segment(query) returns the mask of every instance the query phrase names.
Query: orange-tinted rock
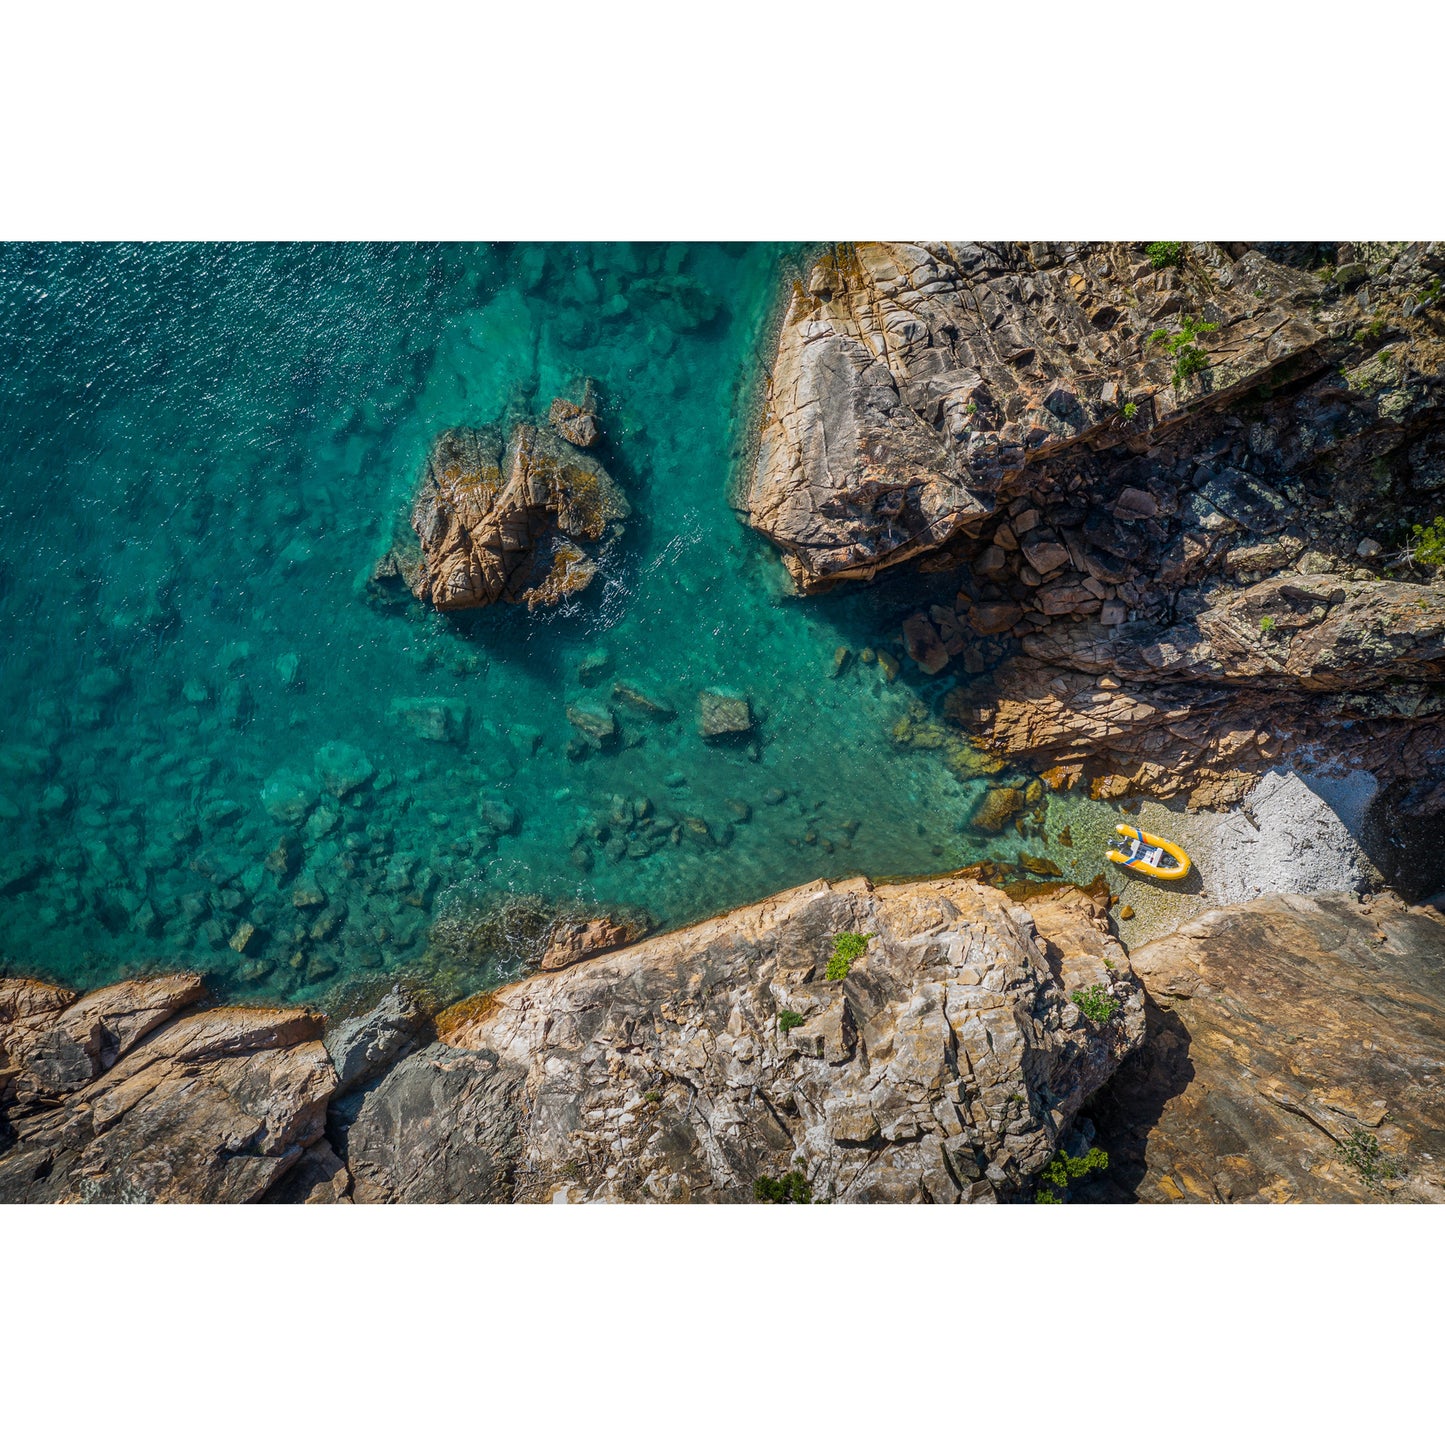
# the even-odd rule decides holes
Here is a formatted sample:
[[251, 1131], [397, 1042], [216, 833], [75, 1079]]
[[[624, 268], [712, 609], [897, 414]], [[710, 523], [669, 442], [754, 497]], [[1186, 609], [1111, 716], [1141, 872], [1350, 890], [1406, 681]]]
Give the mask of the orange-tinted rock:
[[499, 434], [491, 429], [458, 428], [444, 433], [435, 442], [412, 514], [412, 525], [421, 544], [421, 560], [409, 580], [415, 596], [443, 611], [485, 606], [500, 601], [525, 601], [531, 606], [550, 604], [585, 587], [595, 574], [597, 564], [584, 545], [598, 542], [611, 526], [631, 514], [627, 501], [601, 465], [547, 429], [524, 423], [516, 425], [503, 453]]

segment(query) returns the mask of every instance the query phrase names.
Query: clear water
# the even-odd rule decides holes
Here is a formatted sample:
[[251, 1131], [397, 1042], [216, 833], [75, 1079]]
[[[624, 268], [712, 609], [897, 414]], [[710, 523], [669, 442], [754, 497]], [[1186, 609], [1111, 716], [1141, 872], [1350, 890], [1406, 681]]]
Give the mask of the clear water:
[[[888, 648], [927, 579], [804, 601], [786, 596], [778, 560], [730, 508], [766, 326], [790, 257], [773, 245], [0, 247], [0, 953], [7, 966], [88, 987], [162, 960], [200, 964], [224, 994], [310, 999], [360, 975], [424, 968], [436, 918], [510, 893], [644, 908], [659, 925], [679, 924], [816, 876], [933, 872], [1020, 847], [965, 826], [985, 782], [949, 773], [940, 752], [898, 747], [889, 733], [913, 702], [932, 706], [951, 683], [856, 663], [834, 679], [834, 649]], [[406, 504], [433, 435], [451, 424], [488, 422], [519, 400], [537, 411], [582, 373], [601, 386], [606, 460], [636, 509], [608, 573], [560, 613], [499, 607], [453, 619], [368, 603], [364, 581]], [[321, 791], [305, 824], [285, 826], [263, 807], [262, 788], [280, 769], [311, 776], [318, 749], [338, 742], [362, 751], [373, 776], [341, 801]], [[608, 699], [619, 678], [674, 704], [676, 721], [653, 723], [618, 710], [626, 746], [572, 761], [567, 704]], [[714, 746], [697, 735], [696, 693], [713, 686], [747, 694], [759, 719], [753, 745]], [[454, 698], [469, 717], [459, 741], [424, 740], [392, 711], [396, 698]], [[620, 798], [682, 826], [657, 849], [610, 820]], [[583, 683], [583, 659], [605, 649], [606, 675]], [[496, 835], [498, 807], [515, 811], [516, 831]]]

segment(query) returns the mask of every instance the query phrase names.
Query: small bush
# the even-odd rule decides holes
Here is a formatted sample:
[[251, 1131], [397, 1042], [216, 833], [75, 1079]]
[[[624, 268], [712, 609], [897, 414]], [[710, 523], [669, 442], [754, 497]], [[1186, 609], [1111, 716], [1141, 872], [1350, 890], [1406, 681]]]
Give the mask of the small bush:
[[1137, 415], [1138, 411], [1138, 407], [1137, 403], [1131, 400], [1124, 403], [1121, 413], [1125, 420], [1133, 420]]
[[1381, 312], [1377, 311], [1371, 321], [1357, 330], [1354, 335], [1353, 340], [1357, 345], [1377, 341], [1383, 337], [1387, 328], [1386, 318]]
[[654, 1089], [648, 1089], [643, 1096], [645, 1102], [656, 1105], [661, 1102], [662, 1096], [661, 1091]]
[[1094, 1022], [1100, 1024], [1107, 1023], [1122, 1007], [1101, 984], [1093, 984], [1072, 993], [1072, 1000], [1084, 1016]]
[[777, 1179], [764, 1175], [757, 1178], [754, 1184], [754, 1198], [756, 1202], [808, 1204], [812, 1203], [811, 1189], [802, 1173], [792, 1170]]
[[1356, 1128], [1342, 1141], [1336, 1143], [1336, 1152], [1341, 1160], [1355, 1170], [1373, 1192], [1383, 1192], [1385, 1182], [1403, 1177], [1406, 1171], [1401, 1160], [1383, 1151], [1377, 1138], [1366, 1129]]
[[1147, 339], [1147, 345], [1163, 344], [1163, 349], [1175, 360], [1171, 378], [1176, 391], [1189, 377], [1209, 368], [1208, 354], [1196, 344], [1200, 337], [1217, 330], [1217, 323], [1200, 322], [1187, 315], [1182, 317], [1177, 331], [1171, 333], [1164, 328], [1157, 328]]
[[1414, 562], [1419, 565], [1432, 566], [1445, 565], [1445, 517], [1437, 516], [1428, 525], [1415, 524], [1411, 530], [1411, 538], [1408, 549]]
[[1185, 243], [1171, 242], [1154, 242], [1147, 245], [1146, 254], [1151, 264], [1156, 270], [1171, 266], [1177, 266], [1182, 260]]
[[1038, 1177], [1041, 1187], [1035, 1193], [1035, 1203], [1064, 1203], [1071, 1185], [1097, 1173], [1101, 1173], [1109, 1167], [1108, 1152], [1092, 1146], [1084, 1156], [1074, 1158], [1059, 1150]]
[[826, 968], [826, 977], [830, 982], [846, 979], [853, 964], [866, 953], [868, 941], [876, 935], [842, 932], [834, 936], [834, 947]]
[[801, 1025], [804, 1021], [804, 1016], [796, 1011], [788, 1009], [781, 1009], [777, 1016], [779, 1030], [785, 1035], [793, 1028]]
[[1269, 615], [1263, 615], [1259, 621], [1259, 627], [1262, 632], [1268, 632], [1272, 630], [1276, 627], [1275, 619]]

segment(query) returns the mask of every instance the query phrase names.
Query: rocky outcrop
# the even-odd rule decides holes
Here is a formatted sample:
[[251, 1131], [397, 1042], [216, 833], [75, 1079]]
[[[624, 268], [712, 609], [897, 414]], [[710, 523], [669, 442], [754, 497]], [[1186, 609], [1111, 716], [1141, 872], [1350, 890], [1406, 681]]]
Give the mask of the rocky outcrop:
[[412, 1047], [424, 1021], [424, 1016], [416, 997], [401, 985], [396, 985], [370, 1010], [361, 1016], [345, 1019], [326, 1033], [325, 1044], [337, 1076], [338, 1087], [343, 1090], [361, 1086], [380, 1074]]
[[[549, 1198], [749, 1200], [758, 1180], [797, 1175], [818, 1199], [955, 1201], [1018, 1198], [1067, 1134], [1080, 1107], [1142, 1038], [1142, 993], [1098, 903], [1072, 887], [1022, 909], [996, 890], [962, 877], [874, 887], [863, 879], [810, 885], [672, 934], [636, 943], [637, 920], [569, 919], [550, 931], [536, 973], [442, 1012], [432, 1026], [404, 987], [322, 1035], [323, 1018], [300, 1010], [199, 1007], [196, 975], [136, 980], [83, 997], [26, 979], [0, 982], [0, 1040], [11, 1141], [0, 1153], [0, 1201], [143, 1200], [334, 1202], [535, 1200]], [[97, 1040], [93, 1073], [38, 1090], [34, 1070], [59, 1056], [59, 1037]], [[850, 935], [860, 958], [828, 978], [839, 935]], [[1074, 1000], [1084, 989], [1094, 1002], [1093, 1022]], [[75, 1021], [102, 1019], [98, 1035]]]
[[496, 429], [457, 428], [443, 433], [434, 444], [410, 520], [421, 547], [419, 556], [403, 550], [390, 554], [392, 567], [400, 572], [416, 597], [442, 611], [481, 607], [501, 601], [526, 603], [529, 608], [554, 604], [586, 587], [597, 571], [596, 544], [612, 533], [631, 512], [628, 502], [601, 464], [548, 427], [518, 422], [505, 443]]
[[[1143, 620], [1111, 628], [1086, 620], [1036, 633], [1022, 640], [1025, 656], [1009, 660], [984, 680], [954, 690], [944, 710], [981, 747], [1070, 775], [1092, 774], [1097, 796], [1144, 790], [1162, 797], [1186, 791], [1196, 806], [1235, 802], [1280, 758], [1322, 750], [1339, 762], [1413, 785], [1436, 776], [1445, 748], [1445, 587], [1287, 573], [1247, 589], [1217, 588], [1180, 599], [1180, 620], [1163, 630]], [[1441, 809], [1445, 803], [1426, 788], [1405, 809]]]
[[[441, 1027], [439, 1045], [410, 1057], [367, 1098], [347, 1136], [357, 1198], [748, 1200], [760, 1179], [803, 1174], [814, 1198], [860, 1201], [975, 1200], [1013, 1197], [1048, 1160], [1081, 1104], [1140, 1039], [1142, 997], [1095, 904], [1074, 890], [1034, 917], [993, 889], [960, 878], [874, 887], [859, 879], [810, 885], [702, 924], [508, 986]], [[825, 976], [837, 934], [866, 934], [868, 948], [843, 978]], [[1070, 996], [1087, 987], [1109, 999], [1103, 1024], [1084, 1018]]]
[[0, 1005], [0, 1019], [5, 1012], [14, 1015], [13, 1023], [0, 1023], [0, 1049], [16, 1073], [10, 1087], [14, 1098], [23, 1105], [42, 1098], [59, 1098], [75, 1091], [115, 1064], [141, 1037], [204, 994], [204, 987], [199, 974], [180, 974], [153, 978], [128, 980], [96, 991], [53, 1011], [46, 1005], [63, 997], [62, 991], [35, 993], [38, 986], [28, 982], [0, 981], [0, 995], [8, 995], [8, 1005]]
[[1260, 771], [1285, 758], [1321, 752], [1399, 783], [1405, 810], [1445, 809], [1434, 757], [1445, 742], [1439, 698], [1441, 593], [1427, 566], [1406, 567], [1389, 543], [1439, 511], [1445, 468], [1445, 245], [1342, 246], [1325, 248], [1230, 245], [1122, 246], [856, 246], [831, 249], [795, 293], [780, 336], [749, 501], [751, 521], [774, 539], [804, 591], [914, 561], [925, 605], [899, 621], [906, 652], [922, 677], [954, 671], [975, 678], [952, 697], [947, 716], [986, 751], [1089, 780], [1103, 794], [1186, 791], [1200, 805], [1236, 800]]
[[[1126, 434], [1150, 436], [1201, 404], [1211, 405], [1311, 352], [1324, 337], [1305, 313], [1322, 288], [1313, 276], [1275, 264], [1253, 249], [1237, 259], [1216, 246], [1191, 246], [1188, 265], [1154, 266], [1141, 247], [1120, 245], [860, 244], [833, 246], [816, 261], [805, 285], [796, 285], [780, 334], [747, 506], [751, 523], [777, 543], [796, 582], [806, 591], [841, 578], [865, 578], [945, 544], [963, 528], [994, 513], [1000, 496], [1026, 466], [1086, 444], [1116, 446]], [[1207, 324], [1209, 369], [1172, 382], [1178, 359], [1152, 333], [1178, 331], [1186, 317]]]
[[1150, 1012], [1147, 1042], [1092, 1103], [1090, 1112], [1112, 1165], [1107, 1179], [1080, 1192], [1081, 1198], [1208, 1202], [1445, 1201], [1445, 917], [1430, 907], [1408, 908], [1388, 893], [1361, 902], [1350, 894], [1271, 897], [1202, 914], [1171, 935], [1134, 952], [1131, 962], [1148, 989]]
[[[967, 877], [874, 886], [861, 879], [808, 885], [704, 923], [532, 975], [442, 1012], [435, 1042], [405, 989], [321, 1036], [323, 1019], [305, 1011], [188, 1005], [142, 1033], [145, 1014], [189, 993], [194, 975], [134, 981], [81, 998], [26, 979], [0, 982], [0, 1126], [0, 1200], [332, 1203], [580, 1200], [739, 1201], [766, 1196], [861, 1202], [1028, 1200], [1056, 1151], [1103, 1146], [1109, 1171], [1069, 1185], [1070, 1198], [1100, 1201], [1445, 1200], [1445, 916], [1387, 895], [1266, 896], [1215, 910], [1125, 957], [1100, 902], [1071, 886], [1036, 886], [1025, 906]], [[96, 1076], [57, 1095], [14, 1090], [66, 1016], [109, 1019]], [[828, 977], [842, 934], [856, 958]]]
[[149, 1033], [111, 1066], [103, 1065], [112, 1047], [101, 1046], [102, 1073], [49, 1108], [12, 1114], [13, 1143], [0, 1157], [0, 1202], [246, 1202], [258, 1200], [322, 1137], [326, 1103], [336, 1086], [336, 1076], [321, 1040], [322, 1017], [302, 1010], [219, 1008], [183, 1014]]
[[597, 404], [594, 385], [588, 378], [582, 384], [580, 402], [564, 397], [555, 398], [550, 405], [548, 420], [553, 429], [565, 440], [574, 446], [585, 449], [594, 445], [599, 441], [601, 434], [597, 419]]
[[1138, 682], [1185, 681], [1294, 692], [1374, 691], [1393, 684], [1427, 684], [1445, 678], [1445, 588], [1378, 580], [1357, 580], [1329, 574], [1285, 573], [1243, 590], [1224, 586], [1181, 596], [1176, 623], [1162, 630], [1143, 620], [1107, 629], [1093, 620], [1051, 628], [1023, 638], [1023, 653], [1042, 662]]

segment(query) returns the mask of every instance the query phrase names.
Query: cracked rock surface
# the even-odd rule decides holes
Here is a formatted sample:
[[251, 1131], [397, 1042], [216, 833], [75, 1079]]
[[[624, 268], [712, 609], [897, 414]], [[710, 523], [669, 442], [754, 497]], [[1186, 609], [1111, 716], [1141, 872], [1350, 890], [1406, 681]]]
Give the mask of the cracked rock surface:
[[[82, 1082], [78, 1068], [51, 1082], [44, 1098], [21, 1088], [8, 1124], [14, 1136], [0, 1158], [0, 1202], [249, 1202], [258, 1200], [322, 1138], [327, 1100], [336, 1087], [336, 1075], [321, 1039], [322, 1016], [298, 1009], [218, 1008], [184, 1012], [153, 1028], [126, 1050], [125, 1030], [102, 1024], [97, 1077]], [[9, 1073], [19, 1059], [21, 1085], [35, 1073], [37, 1058], [56, 1057], [56, 1037], [84, 1004], [106, 1021], [164, 1018], [168, 1003], [196, 998], [198, 978], [189, 974], [121, 983], [88, 996], [37, 1035], [29, 1026], [46, 995], [29, 980], [0, 980], [0, 1058]], [[0, 1102], [10, 1097], [9, 1085], [0, 1089]]]
[[525, 603], [530, 608], [554, 604], [589, 585], [598, 569], [597, 546], [631, 513], [627, 500], [601, 464], [549, 426], [517, 423], [504, 443], [497, 429], [456, 428], [443, 433], [434, 444], [410, 520], [420, 545], [420, 554], [404, 548], [393, 551], [381, 566], [398, 570], [416, 597], [443, 612], [480, 607], [501, 601]]
[[[1148, 433], [1202, 404], [1212, 404], [1316, 347], [1323, 335], [1303, 314], [1319, 283], [1252, 250], [1237, 261], [1219, 248], [1202, 248], [1195, 269], [1154, 268], [1138, 247], [1116, 244], [860, 243], [829, 247], [793, 294], [780, 335], [747, 505], [750, 522], [778, 545], [795, 580], [805, 591], [845, 577], [865, 578], [940, 546], [969, 524], [994, 513], [998, 496], [1026, 465], [1087, 444], [1118, 444], [1122, 429]], [[1147, 338], [1186, 315], [1208, 320], [1213, 367], [1207, 383], [1172, 387], [1170, 358]]]
[[[456, 1136], [429, 1121], [456, 1096], [458, 1121], [517, 1151], [511, 1173], [484, 1179], [485, 1198], [750, 1201], [756, 1179], [802, 1171], [816, 1199], [865, 1202], [1012, 1198], [1049, 1159], [1082, 1103], [1141, 1039], [1143, 998], [1095, 903], [1074, 889], [1032, 915], [996, 890], [961, 878], [874, 887], [858, 879], [808, 885], [716, 919], [509, 986], [493, 996], [482, 1016], [444, 1030], [435, 1057], [411, 1060], [404, 1100], [364, 1108], [350, 1134], [353, 1159], [391, 1150], [399, 1118], [429, 1118], [413, 1130], [439, 1141], [428, 1169], [410, 1162], [386, 1198], [431, 1198], [458, 1169], [447, 1142]], [[834, 936], [843, 931], [871, 934], [867, 951], [842, 981], [825, 978]], [[1069, 995], [1094, 983], [1116, 1000], [1116, 1015], [1101, 1026], [1083, 1017]], [[779, 1023], [784, 1009], [801, 1018], [785, 1031]]]
[[1134, 951], [1131, 961], [1149, 992], [1149, 1038], [1090, 1107], [1100, 1138], [1115, 1163], [1107, 1180], [1080, 1192], [1081, 1199], [1137, 1198], [1146, 1202], [1338, 1202], [1387, 1200], [1445, 1202], [1445, 917], [1431, 906], [1407, 907], [1390, 893], [1361, 900], [1342, 894], [1273, 895], [1199, 915], [1171, 935]]

